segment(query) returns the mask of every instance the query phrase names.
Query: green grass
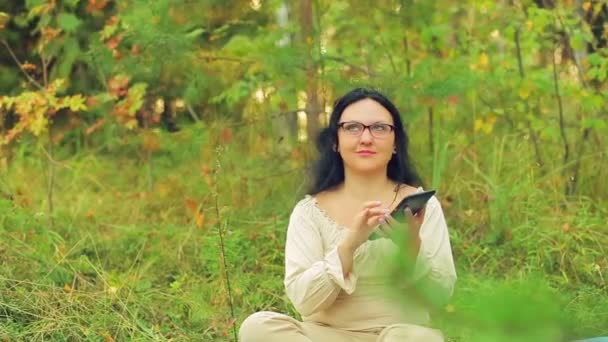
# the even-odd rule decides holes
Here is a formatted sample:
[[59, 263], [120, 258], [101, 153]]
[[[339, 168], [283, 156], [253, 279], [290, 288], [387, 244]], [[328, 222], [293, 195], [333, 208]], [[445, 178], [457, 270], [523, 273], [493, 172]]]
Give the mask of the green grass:
[[[39, 149], [27, 142], [15, 147], [13, 159], [0, 175], [0, 192], [12, 195], [12, 199], [0, 199], [0, 326], [0, 339], [15, 341], [57, 340], [64, 341], [180, 340], [227, 341], [232, 339], [230, 306], [224, 274], [228, 273], [237, 324], [257, 310], [272, 310], [297, 315], [284, 294], [282, 281], [284, 237], [290, 210], [305, 192], [305, 148], [298, 145], [292, 148], [250, 128], [241, 128], [234, 140], [218, 151], [214, 126], [192, 126], [174, 134], [156, 132], [161, 146], [148, 160], [137, 137], [97, 142], [98, 148], [60, 149], [57, 156], [53, 222], [46, 209], [47, 165]], [[562, 196], [559, 167], [555, 164], [544, 174], [530, 166], [532, 159], [526, 144], [515, 137], [505, 136], [462, 147], [438, 140], [439, 151], [433, 156], [416, 158], [425, 180], [437, 188], [449, 225], [459, 276], [455, 297], [447, 307], [438, 308], [436, 320], [449, 336], [462, 341], [550, 341], [605, 334], [608, 327], [608, 290], [606, 286], [608, 237], [606, 222], [606, 189], [594, 198], [581, 195], [567, 200]], [[197, 225], [188, 201], [200, 206], [203, 225]], [[219, 231], [223, 232], [226, 271], [221, 257]], [[588, 181], [581, 193], [599, 193]]]

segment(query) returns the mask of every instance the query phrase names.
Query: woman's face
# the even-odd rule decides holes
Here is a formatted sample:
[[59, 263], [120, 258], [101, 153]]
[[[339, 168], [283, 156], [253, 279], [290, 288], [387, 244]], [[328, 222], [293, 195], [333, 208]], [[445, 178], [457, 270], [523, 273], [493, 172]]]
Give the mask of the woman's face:
[[389, 111], [377, 102], [371, 99], [364, 99], [353, 103], [346, 107], [339, 121], [338, 136], [338, 149], [344, 163], [345, 168], [357, 172], [376, 172], [385, 169], [392, 156], [395, 146], [394, 122]]

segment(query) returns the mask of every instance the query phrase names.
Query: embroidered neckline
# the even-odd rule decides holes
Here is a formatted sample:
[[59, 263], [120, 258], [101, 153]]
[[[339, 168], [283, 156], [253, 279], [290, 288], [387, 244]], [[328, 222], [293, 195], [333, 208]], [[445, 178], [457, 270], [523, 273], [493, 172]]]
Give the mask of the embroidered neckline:
[[[305, 199], [308, 199], [311, 203], [312, 206], [317, 213], [325, 219], [328, 223], [337, 228], [342, 229], [350, 229], [350, 228], [339, 223], [329, 216], [329, 215], [324, 209], [319, 206], [317, 199], [309, 194], [305, 194]], [[420, 186], [418, 186], [415, 193], [417, 193], [425, 190]]]
[[333, 226], [340, 229], [349, 229], [349, 228], [341, 224], [340, 224], [330, 217], [326, 211], [322, 208], [319, 205], [316, 198], [306, 193], [305, 198], [306, 198], [311, 202], [312, 206], [316, 211], [321, 216], [329, 223]]

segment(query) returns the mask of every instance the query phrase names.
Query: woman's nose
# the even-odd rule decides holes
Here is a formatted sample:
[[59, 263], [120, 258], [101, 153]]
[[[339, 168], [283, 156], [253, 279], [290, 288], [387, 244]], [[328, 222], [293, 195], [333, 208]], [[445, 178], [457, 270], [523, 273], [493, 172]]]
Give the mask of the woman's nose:
[[371, 133], [369, 129], [364, 129], [362, 133], [361, 132], [360, 141], [363, 142], [371, 142], [373, 139], [373, 135], [372, 137]]

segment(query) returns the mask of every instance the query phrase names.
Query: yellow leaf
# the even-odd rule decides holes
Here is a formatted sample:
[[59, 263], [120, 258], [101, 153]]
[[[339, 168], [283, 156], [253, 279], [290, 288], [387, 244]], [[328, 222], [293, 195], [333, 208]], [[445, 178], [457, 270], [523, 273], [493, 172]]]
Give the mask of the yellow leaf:
[[492, 123], [488, 122], [485, 122], [483, 126], [483, 132], [487, 134], [488, 134], [492, 133], [494, 125]]
[[136, 119], [132, 119], [130, 120], [129, 120], [125, 123], [125, 127], [130, 130], [132, 130], [136, 128], [138, 124], [138, 123]]
[[54, 94], [61, 91], [65, 90], [66, 84], [66, 80], [61, 78], [59, 78], [55, 80], [50, 84], [48, 85], [47, 89], [50, 93]]
[[484, 52], [485, 53], [481, 53], [478, 60], [478, 65], [482, 68], [487, 68], [489, 65], [489, 59], [488, 55]]
[[202, 229], [204, 225], [204, 218], [205, 216], [203, 211], [201, 211], [197, 213], [195, 221], [196, 225], [199, 229]]
[[35, 136], [39, 136], [43, 133], [46, 132], [48, 126], [48, 122], [47, 118], [43, 115], [39, 115], [30, 123], [29, 128], [29, 129]]
[[585, 12], [587, 12], [591, 9], [592, 5], [590, 1], [587, 1], [583, 3], [582, 7]]
[[9, 21], [11, 16], [4, 12], [0, 12], [0, 30], [2, 30], [6, 25]]
[[72, 288], [69, 284], [65, 283], [63, 288], [65, 292], [70, 293], [72, 292]]
[[529, 87], [523, 86], [525, 87], [521, 87], [518, 91], [518, 95], [521, 99], [525, 100], [526, 99], [530, 96], [531, 90]]
[[474, 131], [480, 131], [483, 127], [484, 124], [482, 120], [480, 119], [476, 119], [474, 123]]
[[64, 98], [64, 99], [69, 106], [70, 110], [74, 112], [80, 111], [87, 110], [87, 106], [86, 106], [84, 97], [80, 94], [75, 95], [71, 96]]

